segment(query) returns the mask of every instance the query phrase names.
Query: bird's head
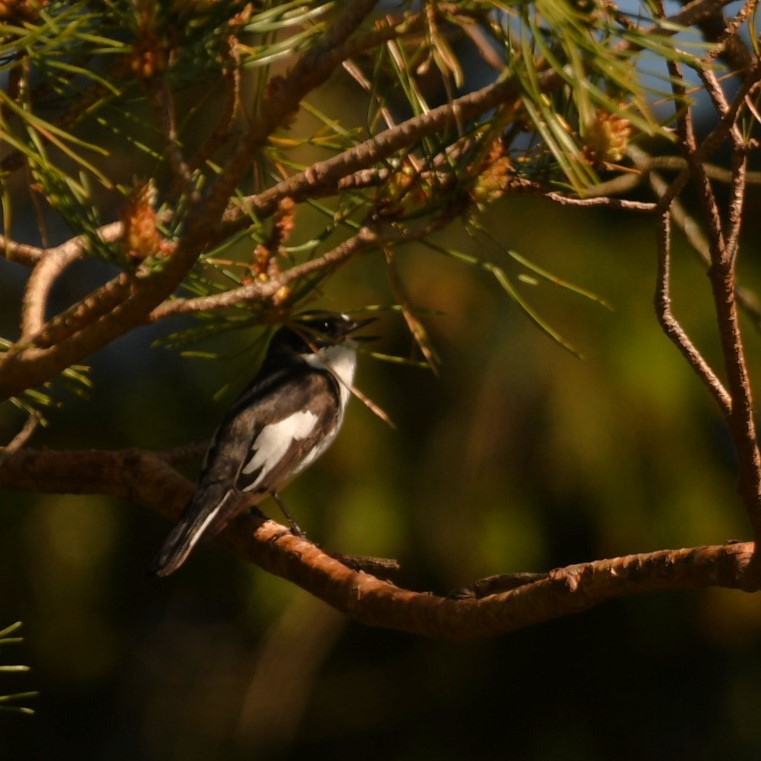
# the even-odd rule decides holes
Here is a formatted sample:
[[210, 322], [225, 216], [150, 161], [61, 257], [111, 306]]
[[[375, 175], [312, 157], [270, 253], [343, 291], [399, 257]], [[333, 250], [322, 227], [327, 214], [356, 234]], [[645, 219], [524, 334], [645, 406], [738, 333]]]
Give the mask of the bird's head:
[[355, 336], [354, 332], [375, 321], [375, 317], [356, 319], [346, 314], [320, 310], [311, 310], [298, 314], [290, 324], [280, 329], [273, 339], [272, 345], [275, 350], [295, 351], [300, 354], [308, 354], [321, 349], [356, 341], [372, 340], [375, 336]]

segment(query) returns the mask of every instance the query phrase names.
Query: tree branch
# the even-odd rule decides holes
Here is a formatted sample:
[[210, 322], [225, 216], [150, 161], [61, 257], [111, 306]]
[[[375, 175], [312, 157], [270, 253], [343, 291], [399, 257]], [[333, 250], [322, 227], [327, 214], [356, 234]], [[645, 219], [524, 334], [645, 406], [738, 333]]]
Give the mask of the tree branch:
[[49, 296], [55, 281], [68, 266], [83, 256], [83, 248], [70, 246], [48, 251], [38, 262], [32, 271], [27, 284], [22, 302], [21, 327], [19, 341], [22, 344], [28, 343], [43, 328]]
[[742, 25], [754, 14], [758, 0], [746, 0], [732, 20], [728, 22], [720, 10], [696, 23], [706, 41], [714, 44], [704, 58], [705, 63], [710, 63], [717, 57], [722, 58], [739, 76], [753, 64], [753, 58], [743, 39], [739, 37], [738, 33]]
[[658, 266], [655, 302], [656, 315], [665, 334], [678, 348], [698, 376], [706, 385], [727, 419], [732, 415], [732, 398], [712, 369], [705, 360], [674, 316], [671, 309], [670, 288], [671, 241], [670, 224], [670, 212], [666, 211], [658, 216]]
[[461, 640], [500, 635], [557, 618], [587, 610], [611, 599], [658, 591], [691, 589], [715, 586], [741, 589], [753, 550], [753, 543], [744, 543], [639, 554], [590, 562], [552, 570], [542, 579], [505, 592], [477, 599], [458, 599], [404, 589], [347, 568], [308, 542], [292, 535], [270, 520], [256, 526], [252, 520], [245, 531], [243, 522], [224, 537], [225, 543], [264, 569], [292, 582], [362, 623], [437, 638]]
[[[460, 599], [407, 590], [350, 568], [306, 540], [296, 537], [276, 522], [244, 515], [225, 530], [218, 540], [238, 554], [267, 571], [287, 579], [360, 622], [437, 638], [464, 639], [493, 636], [589, 609], [607, 600], [636, 594], [717, 586], [738, 589], [745, 585], [753, 544], [743, 543], [655, 552], [601, 560], [555, 569], [507, 591], [483, 597]], [[0, 465], [0, 487], [32, 490], [38, 492], [98, 493], [128, 498], [153, 508], [170, 519], [176, 519], [193, 492], [194, 486], [157, 455], [135, 449], [120, 451], [79, 451], [61, 452], [25, 450], [14, 452]]]
[[[745, 184], [746, 147], [736, 121], [747, 94], [757, 83], [761, 70], [757, 64], [743, 83], [732, 104], [728, 104], [713, 72], [701, 69], [701, 77], [721, 120], [722, 131], [715, 129], [698, 148], [690, 108], [677, 113], [677, 132], [687, 161], [689, 178], [693, 179], [707, 230], [711, 263], [708, 270], [731, 403], [730, 407], [722, 406], [738, 457], [738, 491], [746, 508], [757, 543], [761, 538], [761, 461], [755, 425], [752, 395], [738, 314], [736, 295], [736, 256]], [[730, 139], [732, 150], [732, 175], [730, 209], [728, 221], [729, 234], [724, 228], [717, 200], [702, 163], [709, 155], [705, 145], [716, 143], [717, 135]], [[679, 63], [667, 61], [675, 102], [683, 102], [686, 94]], [[668, 234], [666, 218], [670, 205], [662, 205], [677, 185], [675, 181], [659, 205], [663, 211], [661, 221], [664, 231]], [[761, 573], [761, 559], [753, 563]]]
[[334, 267], [360, 252], [377, 244], [380, 239], [377, 233], [367, 227], [362, 227], [356, 234], [321, 256], [290, 268], [281, 273], [278, 277], [262, 282], [257, 281], [213, 295], [186, 299], [177, 299], [164, 302], [150, 313], [149, 319], [154, 322], [170, 316], [221, 309], [270, 298], [286, 285], [330, 267]]
[[[668, 182], [655, 170], [660, 168], [680, 171], [686, 164], [686, 160], [680, 157], [651, 157], [638, 146], [629, 146], [628, 153], [640, 173], [636, 175], [622, 175], [621, 179], [635, 179], [637, 185], [642, 179], [646, 178], [657, 200], [664, 196], [668, 188]], [[707, 269], [711, 263], [710, 246], [696, 219], [688, 213], [679, 199], [675, 197], [669, 206], [671, 219], [682, 231], [689, 244]], [[738, 286], [736, 290], [736, 299], [743, 312], [752, 320], [756, 330], [761, 331], [761, 306], [755, 293], [747, 289]], [[705, 165], [706, 174], [709, 178], [728, 183], [732, 183], [732, 172], [715, 166]], [[761, 172], [746, 172], [746, 181], [761, 182]], [[618, 190], [624, 190], [623, 184]]]
[[276, 77], [271, 81], [258, 117], [249, 127], [209, 191], [203, 198], [192, 204], [188, 232], [192, 239], [219, 220], [239, 185], [250, 169], [252, 159], [269, 137], [298, 107], [302, 99], [310, 92], [325, 82], [348, 55], [344, 46], [347, 40], [377, 4], [377, 0], [355, 0], [331, 25], [318, 42], [302, 56], [284, 77]]
[[[758, 87], [761, 76], [761, 60], [757, 60], [742, 82], [730, 105], [728, 110], [699, 146], [693, 152], [691, 161], [705, 164], [726, 139], [731, 129], [735, 126], [737, 117], [740, 109], [746, 106], [746, 99], [751, 92]], [[691, 178], [691, 165], [690, 161], [672, 182], [668, 190], [660, 200], [659, 205], [661, 209], [668, 207], [672, 200], [682, 192]], [[680, 85], [681, 92], [685, 93], [684, 85]]]
[[[55, 247], [49, 248], [44, 248], [16, 242], [0, 234], [0, 251], [4, 257], [10, 261], [16, 261], [27, 266], [35, 267], [43, 258], [50, 256], [74, 256], [75, 252], [85, 253], [89, 245], [89, 239], [84, 235], [76, 236]], [[123, 234], [123, 226], [121, 222], [115, 222], [104, 225], [97, 231], [104, 243], [110, 243], [119, 239]]]
[[171, 168], [178, 191], [182, 193], [190, 200], [197, 203], [201, 196], [193, 184], [192, 171], [183, 154], [176, 126], [176, 117], [174, 95], [163, 74], [156, 74], [144, 82], [155, 116], [163, 137]]
[[[0, 400], [47, 381], [68, 366], [82, 360], [121, 335], [149, 320], [149, 314], [170, 297], [206, 246], [233, 228], [219, 226], [234, 190], [249, 170], [251, 159], [272, 133], [294, 110], [304, 95], [326, 80], [341, 62], [365, 43], [361, 37], [353, 41], [348, 38], [376, 4], [370, 0], [353, 3], [326, 32], [320, 42], [305, 53], [284, 77], [272, 79], [258, 119], [252, 123], [208, 193], [191, 203], [188, 225], [167, 263], [160, 269], [138, 274], [127, 283], [112, 281], [81, 306], [67, 311], [60, 320], [51, 321], [49, 333], [42, 329], [43, 345], [19, 346], [4, 355], [0, 370]], [[250, 199], [243, 210], [229, 211], [225, 218], [234, 225], [247, 224], [250, 213], [260, 215], [275, 208], [286, 195], [298, 201], [324, 188], [336, 187], [340, 179], [412, 145], [427, 136], [460, 124], [518, 96], [518, 90], [508, 78], [413, 118], [332, 159], [319, 163]], [[715, 0], [696, 0], [670, 20], [687, 24], [726, 4]], [[562, 80], [558, 73], [550, 70], [538, 75], [537, 86], [544, 91], [559, 86]], [[30, 253], [17, 248], [16, 254], [30, 258]]]

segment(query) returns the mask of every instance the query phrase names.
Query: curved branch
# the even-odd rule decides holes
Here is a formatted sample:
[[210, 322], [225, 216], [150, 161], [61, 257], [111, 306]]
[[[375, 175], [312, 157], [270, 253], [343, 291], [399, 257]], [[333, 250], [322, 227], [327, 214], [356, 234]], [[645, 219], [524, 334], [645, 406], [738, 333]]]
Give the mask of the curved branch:
[[[293, 535], [274, 521], [244, 516], [228, 528], [218, 539], [238, 554], [266, 570], [292, 582], [360, 622], [438, 638], [467, 639], [498, 635], [590, 608], [611, 599], [644, 593], [716, 586], [739, 589], [749, 582], [746, 574], [753, 551], [753, 543], [741, 543], [646, 553], [579, 564], [553, 570], [516, 588], [477, 599], [446, 597], [404, 589], [348, 567], [307, 541]], [[110, 494], [138, 501], [171, 518], [176, 518], [193, 492], [193, 484], [171, 468], [161, 456], [134, 449], [119, 452], [105, 451], [58, 452], [23, 450], [11, 454], [0, 466], [0, 487], [43, 491]]]
[[19, 340], [21, 344], [29, 342], [33, 336], [39, 332], [44, 324], [46, 310], [50, 293], [55, 281], [68, 266], [83, 256], [83, 248], [70, 246], [49, 251], [38, 261], [31, 274], [27, 283], [22, 303], [22, 309], [21, 328]]
[[753, 553], [753, 542], [646, 553], [590, 562], [552, 570], [542, 580], [522, 585], [515, 589], [478, 599], [457, 599], [403, 589], [347, 568], [304, 540], [295, 537], [273, 522], [267, 521], [251, 529], [252, 542], [245, 536], [246, 543], [226, 537], [226, 543], [261, 567], [294, 583], [364, 624], [394, 629], [431, 637], [459, 640], [499, 635], [574, 613], [582, 612], [609, 600], [636, 594], [710, 587], [741, 588]]
[[[89, 245], [89, 239], [84, 235], [76, 236], [55, 247], [45, 248], [19, 243], [0, 234], [0, 254], [9, 261], [15, 261], [25, 265], [34, 267], [43, 259], [52, 255], [59, 256], [74, 256], [74, 252], [77, 251], [83, 254]], [[114, 222], [104, 225], [98, 229], [98, 234], [105, 243], [109, 243], [119, 239], [123, 233], [123, 226], [121, 222]]]

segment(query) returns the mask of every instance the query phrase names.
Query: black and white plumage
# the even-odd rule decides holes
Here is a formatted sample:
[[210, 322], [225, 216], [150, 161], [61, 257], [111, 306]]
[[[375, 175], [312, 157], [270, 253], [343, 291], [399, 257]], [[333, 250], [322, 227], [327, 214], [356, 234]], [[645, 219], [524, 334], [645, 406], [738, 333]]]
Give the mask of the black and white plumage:
[[291, 326], [281, 328], [273, 337], [259, 372], [239, 397], [213, 436], [203, 464], [197, 488], [182, 517], [167, 538], [152, 566], [153, 573], [164, 577], [178, 569], [201, 538], [215, 536], [236, 516], [272, 495], [277, 499], [277, 492], [319, 457], [333, 442], [342, 424], [356, 368], [356, 342], [349, 337], [352, 332], [370, 323], [373, 319], [353, 320], [347, 315], [324, 312], [311, 312], [299, 316]]

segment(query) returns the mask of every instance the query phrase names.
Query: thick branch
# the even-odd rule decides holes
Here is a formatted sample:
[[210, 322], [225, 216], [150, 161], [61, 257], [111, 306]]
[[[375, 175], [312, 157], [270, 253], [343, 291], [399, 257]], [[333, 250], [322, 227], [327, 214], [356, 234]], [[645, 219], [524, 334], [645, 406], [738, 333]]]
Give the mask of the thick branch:
[[[590, 562], [553, 570], [535, 581], [507, 591], [477, 599], [458, 599], [407, 590], [351, 569], [308, 542], [293, 535], [273, 521], [244, 517], [235, 522], [219, 539], [232, 550], [270, 572], [289, 580], [341, 611], [366, 624], [448, 639], [465, 639], [497, 635], [587, 609], [611, 599], [642, 593], [718, 586], [742, 589], [753, 548], [751, 543], [663, 551]], [[130, 498], [152, 507], [175, 519], [191, 494], [194, 486], [158, 457], [134, 449], [121, 452], [56, 452], [23, 450], [10, 455], [0, 468], [0, 487], [40, 491], [97, 492]]]
[[170, 519], [178, 517], [194, 490], [193, 484], [178, 472], [160, 455], [137, 449], [114, 451], [92, 450], [55, 451], [23, 449], [9, 452], [8, 448], [0, 450], [0, 456], [6, 455], [0, 462], [0, 488], [49, 493], [100, 494], [130, 499], [138, 503], [152, 507]]
[[272, 521], [257, 525], [250, 523], [251, 539], [236, 525], [236, 535], [227, 534], [225, 543], [261, 567], [300, 586], [339, 610], [366, 624], [400, 630], [426, 636], [449, 639], [470, 639], [498, 635], [585, 610], [612, 599], [637, 594], [718, 586], [740, 589], [753, 551], [753, 543], [663, 551], [596, 561], [553, 570], [543, 579], [506, 592], [477, 599], [457, 599], [403, 589], [347, 568], [309, 543], [292, 535]]

